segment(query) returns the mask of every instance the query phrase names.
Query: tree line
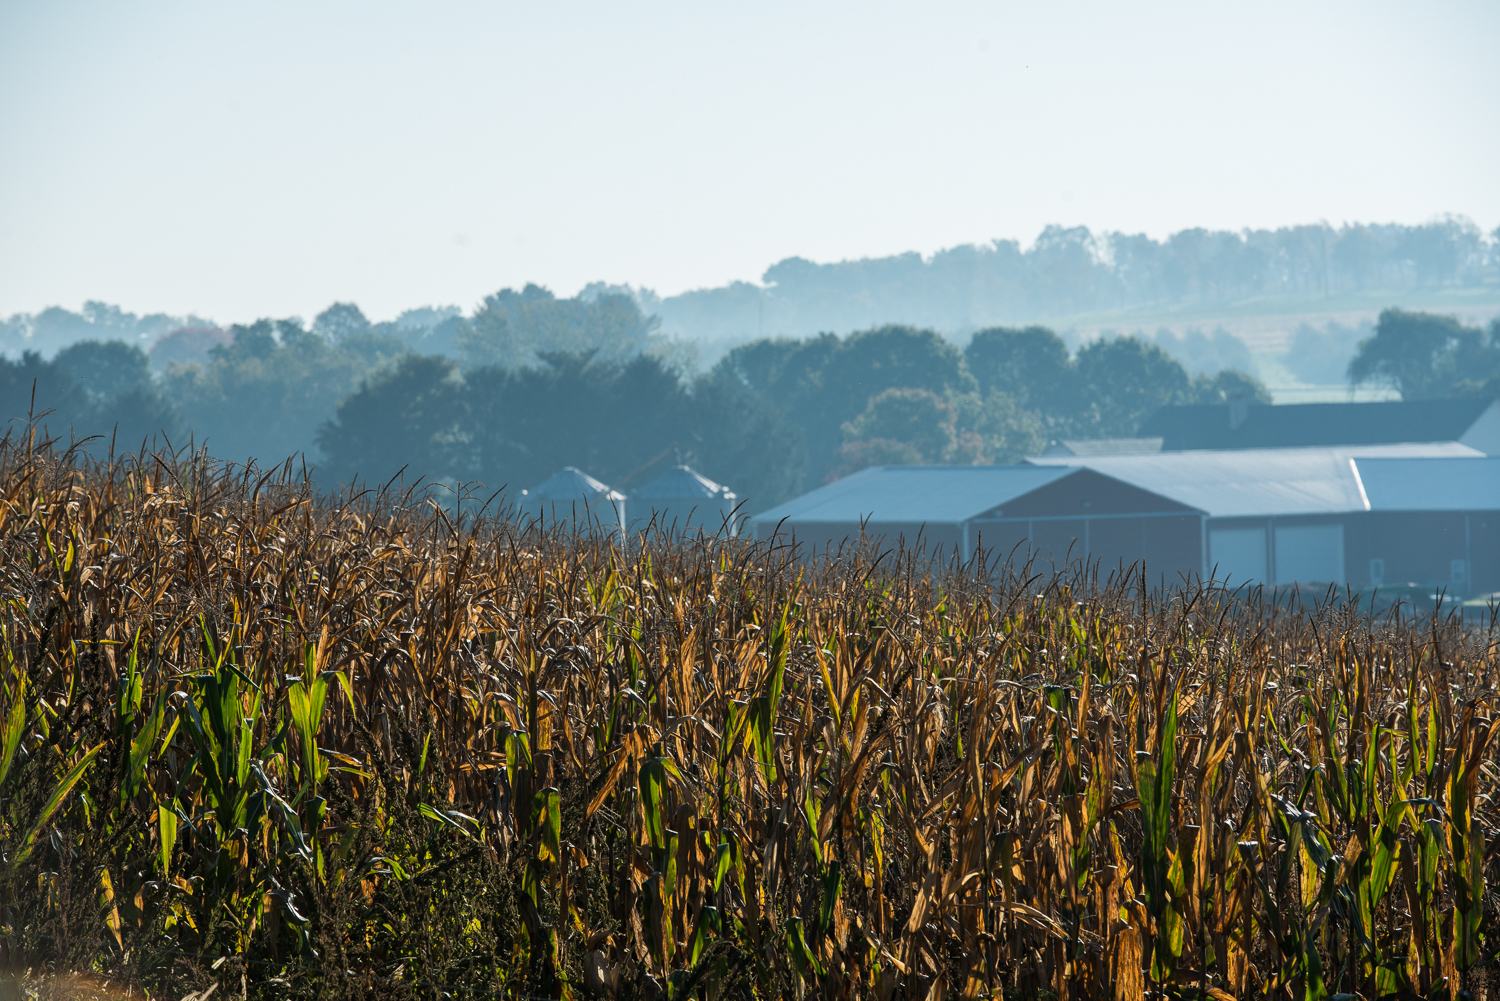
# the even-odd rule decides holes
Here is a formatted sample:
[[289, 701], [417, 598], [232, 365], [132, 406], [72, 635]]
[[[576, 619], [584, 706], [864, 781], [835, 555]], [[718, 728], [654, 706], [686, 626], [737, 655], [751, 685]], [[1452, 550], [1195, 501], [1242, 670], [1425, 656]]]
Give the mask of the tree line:
[[951, 333], [1103, 311], [1229, 303], [1256, 297], [1291, 296], [1317, 299], [1343, 293], [1477, 286], [1500, 278], [1500, 228], [1486, 236], [1471, 220], [1454, 215], [1419, 225], [1351, 224], [1336, 228], [1325, 223], [1236, 232], [1191, 228], [1158, 240], [1144, 234], [1094, 233], [1086, 227], [1048, 226], [1029, 248], [1012, 239], [954, 247], [925, 257], [916, 253], [820, 264], [793, 256], [768, 268], [758, 284], [739, 282], [659, 300], [643, 291], [646, 308], [662, 317], [664, 330], [728, 344], [776, 334], [800, 336], [823, 330], [853, 330], [898, 320]]
[[[1187, 228], [1159, 240], [1144, 234], [1094, 233], [1086, 227], [1048, 226], [1028, 248], [1014, 239], [954, 247], [926, 256], [915, 253], [818, 264], [796, 256], [771, 265], [757, 283], [741, 282], [661, 298], [649, 289], [595, 283], [573, 300], [557, 299], [536, 286], [496, 293], [466, 319], [457, 307], [408, 309], [384, 331], [400, 338], [428, 342], [416, 349], [457, 358], [467, 348], [485, 363], [515, 365], [543, 339], [546, 349], [629, 353], [633, 344], [666, 340], [695, 343], [714, 359], [729, 347], [768, 336], [809, 336], [828, 330], [848, 332], [897, 321], [962, 337], [976, 330], [1107, 311], [1224, 304], [1271, 297], [1325, 298], [1333, 295], [1492, 285], [1500, 280], [1500, 228], [1487, 235], [1465, 216], [1449, 216], [1421, 224], [1319, 224], [1239, 231]], [[49, 354], [81, 338], [117, 338], [148, 347], [163, 333], [181, 328], [206, 332], [215, 325], [199, 317], [136, 316], [107, 304], [89, 301], [78, 314], [58, 307], [0, 320], [0, 352], [15, 356], [27, 349]], [[595, 315], [581, 321], [574, 301], [587, 303]], [[324, 325], [332, 328], [360, 318], [331, 316]]]
[[[734, 348], [704, 373], [684, 364], [631, 297], [610, 293], [560, 300], [535, 287], [493, 295], [473, 317], [434, 316], [427, 325], [371, 324], [352, 304], [335, 304], [308, 327], [296, 320], [262, 320], [229, 328], [196, 362], [170, 362], [158, 373], [138, 343], [93, 340], [72, 344], [48, 360], [30, 352], [0, 363], [0, 393], [7, 419], [45, 412], [51, 434], [97, 437], [89, 448], [133, 451], [154, 435], [177, 446], [205, 444], [219, 458], [271, 465], [301, 452], [323, 485], [381, 482], [395, 476], [517, 492], [572, 464], [611, 484], [625, 482], [669, 458], [689, 464], [748, 498], [752, 512], [872, 464], [1005, 463], [1042, 451], [1053, 439], [1128, 437], [1161, 405], [1271, 400], [1264, 386], [1237, 368], [1193, 375], [1157, 344], [1131, 336], [1096, 340], [1074, 351], [1047, 327], [993, 327], [976, 332], [962, 349], [930, 329], [889, 324], [841, 337], [765, 338]], [[1500, 319], [1485, 331], [1433, 314], [1386, 310], [1348, 368], [1350, 380], [1391, 385], [1405, 398], [1500, 393]]]
[[0, 385], [9, 418], [47, 411], [52, 433], [99, 436], [90, 448], [133, 450], [153, 435], [179, 446], [204, 443], [218, 457], [267, 465], [302, 452], [323, 484], [382, 481], [403, 471], [408, 479], [529, 488], [567, 463], [615, 484], [668, 457], [684, 461], [764, 507], [872, 463], [1008, 462], [1044, 447], [1051, 436], [1125, 434], [1163, 403], [1224, 397], [1237, 391], [1264, 398], [1265, 390], [1241, 373], [1194, 377], [1156, 345], [1130, 338], [1099, 342], [1072, 354], [1057, 334], [1042, 328], [983, 330], [962, 350], [931, 330], [890, 325], [840, 338], [768, 339], [741, 346], [704, 373], [685, 364], [631, 297], [606, 292], [564, 300], [533, 287], [492, 295], [472, 317], [434, 316], [427, 325], [371, 324], [352, 304], [336, 304], [307, 326], [298, 321], [264, 319], [216, 334], [198, 362], [170, 361], [157, 373], [139, 344], [94, 340], [74, 343], [47, 362], [34, 352], [0, 365]]

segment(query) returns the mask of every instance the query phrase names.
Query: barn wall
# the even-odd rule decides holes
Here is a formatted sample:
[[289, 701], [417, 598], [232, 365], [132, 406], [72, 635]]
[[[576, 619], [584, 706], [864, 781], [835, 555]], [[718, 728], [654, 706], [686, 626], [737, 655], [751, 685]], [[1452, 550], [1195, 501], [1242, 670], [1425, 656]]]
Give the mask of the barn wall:
[[1193, 578], [1202, 573], [1202, 520], [1196, 515], [1157, 517], [1135, 517], [979, 522], [971, 524], [971, 537], [980, 541], [992, 566], [1009, 561], [1018, 566], [1033, 558], [1037, 571], [1062, 566], [1070, 555], [1073, 562], [1084, 560], [1098, 564], [1101, 579], [1135, 566], [1137, 572], [1143, 559], [1150, 580], [1177, 584], [1183, 575]]
[[[1264, 548], [1263, 564], [1267, 574], [1281, 584], [1293, 582], [1286, 568], [1290, 541], [1298, 530], [1342, 527], [1344, 580], [1339, 582], [1358, 589], [1373, 586], [1372, 561], [1381, 561], [1384, 585], [1415, 584], [1446, 588], [1455, 597], [1500, 591], [1500, 512], [1359, 512], [1342, 515], [1209, 520], [1209, 537], [1219, 540], [1225, 532], [1239, 532], [1244, 539], [1255, 532]], [[1223, 553], [1211, 549], [1209, 560], [1223, 562]], [[1234, 579], [1243, 583], [1243, 573]]]
[[[1412, 583], [1447, 588], [1452, 595], [1486, 594], [1500, 589], [1500, 512], [1482, 511], [1478, 512], [1372, 512], [1350, 516], [1346, 533], [1348, 570], [1351, 583], [1364, 587], [1371, 586], [1371, 560], [1381, 560], [1384, 568], [1383, 582], [1388, 585]], [[1463, 564], [1459, 575], [1455, 575], [1455, 564]]]
[[1383, 564], [1383, 584], [1390, 585], [1411, 583], [1453, 585], [1452, 563], [1466, 560], [1463, 515], [1449, 512], [1369, 512], [1348, 518], [1347, 562], [1351, 583], [1358, 582], [1359, 586], [1372, 586], [1372, 560]]
[[[864, 525], [863, 538], [887, 546], [903, 546], [909, 549], [921, 545], [928, 556], [947, 558], [963, 547], [963, 526], [949, 523], [872, 523]], [[783, 523], [777, 539], [788, 542], [794, 540], [812, 553], [858, 543], [861, 538], [861, 526], [857, 523], [800, 521]], [[757, 523], [757, 537], [762, 540], [770, 539], [777, 525]]]
[[1500, 511], [1473, 512], [1470, 516], [1471, 554], [1473, 582], [1471, 594], [1487, 594], [1500, 592]]

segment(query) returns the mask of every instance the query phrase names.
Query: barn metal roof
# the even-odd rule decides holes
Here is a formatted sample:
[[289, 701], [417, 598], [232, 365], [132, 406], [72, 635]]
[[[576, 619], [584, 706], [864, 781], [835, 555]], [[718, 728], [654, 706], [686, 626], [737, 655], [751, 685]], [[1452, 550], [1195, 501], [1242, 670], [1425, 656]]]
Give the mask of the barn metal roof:
[[1373, 511], [1500, 511], [1500, 459], [1440, 458], [1407, 459], [1363, 458], [1356, 462]]
[[1329, 514], [1371, 510], [1358, 463], [1370, 459], [1441, 458], [1473, 462], [1483, 458], [1480, 452], [1454, 442], [1424, 444], [1359, 446], [1346, 448], [1308, 448], [1181, 451], [1150, 454], [1102, 456], [1038, 456], [1026, 460], [1030, 465], [1086, 467], [1208, 512], [1211, 517], [1265, 517], [1306, 514]]
[[1053, 442], [1043, 454], [1054, 455], [1093, 455], [1116, 454], [1151, 453], [1162, 451], [1163, 440], [1160, 436], [1140, 438], [1064, 439]]
[[612, 501], [625, 500], [624, 495], [612, 490], [604, 484], [574, 467], [566, 466], [536, 486], [522, 492], [523, 499], [530, 501], [548, 500], [569, 501], [584, 498], [606, 497]]
[[1362, 403], [1320, 403], [1249, 406], [1241, 423], [1234, 424], [1229, 404], [1197, 404], [1162, 407], [1141, 426], [1139, 435], [1163, 437], [1165, 451], [1303, 447], [1327, 447], [1405, 442], [1409, 443], [1459, 441], [1495, 405], [1495, 401], [1476, 397], [1464, 398]]
[[755, 516], [757, 524], [774, 524], [782, 521], [851, 523], [866, 519], [876, 523], [961, 523], [1073, 473], [1073, 469], [1018, 466], [872, 466]]
[[735, 499], [735, 494], [727, 488], [708, 479], [685, 465], [679, 465], [641, 487], [632, 491], [630, 497], [637, 500], [717, 499]]

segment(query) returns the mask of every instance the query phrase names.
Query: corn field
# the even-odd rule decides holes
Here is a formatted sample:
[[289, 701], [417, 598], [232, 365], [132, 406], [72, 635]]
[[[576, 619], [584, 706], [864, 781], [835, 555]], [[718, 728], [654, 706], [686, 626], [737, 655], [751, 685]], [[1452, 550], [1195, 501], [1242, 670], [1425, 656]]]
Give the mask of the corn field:
[[289, 465], [262, 474], [185, 452], [96, 461], [15, 435], [0, 444], [0, 673], [0, 997], [45, 993], [63, 974], [87, 976], [107, 997], [530, 998], [1284, 998], [1484, 998], [1500, 944], [1493, 884], [1497, 631], [1444, 618], [1373, 617], [1340, 600], [1288, 601], [1200, 586], [1153, 590], [1147, 571], [938, 565], [864, 544], [820, 559], [752, 542], [561, 537], [517, 528], [407, 490], [320, 499]]

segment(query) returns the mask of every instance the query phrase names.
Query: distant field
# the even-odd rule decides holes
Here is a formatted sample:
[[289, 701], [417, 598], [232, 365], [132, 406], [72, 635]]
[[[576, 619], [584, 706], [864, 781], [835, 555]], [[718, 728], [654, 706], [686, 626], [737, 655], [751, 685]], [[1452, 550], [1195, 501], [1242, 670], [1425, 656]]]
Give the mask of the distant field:
[[1001, 998], [1480, 997], [1498, 963], [1495, 734], [1500, 662], [1495, 633], [1326, 605], [1192, 587], [1163, 596], [1139, 567], [1122, 579], [978, 565], [934, 567], [911, 555], [861, 549], [809, 566], [788, 550], [744, 543], [560, 538], [464, 521], [414, 495], [380, 494], [334, 504], [283, 475], [256, 477], [188, 457], [157, 456], [107, 469], [13, 442], [0, 449], [0, 908], [0, 994], [99, 984], [101, 996], [296, 998]]

